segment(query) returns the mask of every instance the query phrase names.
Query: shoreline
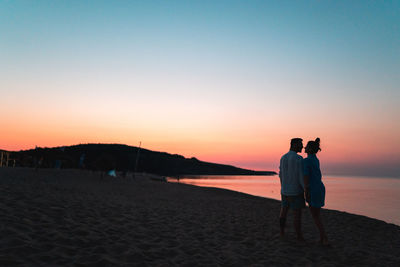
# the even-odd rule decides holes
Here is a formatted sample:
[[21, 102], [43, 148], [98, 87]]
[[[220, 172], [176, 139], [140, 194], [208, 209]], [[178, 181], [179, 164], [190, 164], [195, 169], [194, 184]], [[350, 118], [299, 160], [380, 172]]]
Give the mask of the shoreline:
[[[325, 208], [331, 210], [335, 210], [357, 215], [364, 216], [400, 226], [400, 218], [396, 209], [400, 203], [400, 199], [397, 194], [400, 193], [400, 180], [388, 178], [378, 177], [368, 178], [338, 177], [325, 176], [324, 182], [328, 191]], [[280, 201], [280, 187], [279, 182], [267, 176], [260, 179], [250, 176], [239, 177], [235, 176], [227, 176], [223, 177], [213, 176], [201, 176], [193, 177], [187, 176], [180, 179], [179, 183], [185, 183], [202, 187], [211, 187], [222, 188], [245, 193], [256, 196], [264, 197], [268, 199], [274, 199]], [[168, 180], [173, 183], [178, 181], [173, 178]], [[347, 194], [341, 190], [342, 187], [346, 189]], [[348, 191], [354, 190], [353, 195]], [[362, 186], [357, 184], [362, 182]], [[368, 207], [364, 203], [369, 203]], [[371, 189], [367, 189], [369, 185]]]
[[[224, 190], [236, 193], [238, 193], [253, 197], [260, 198], [273, 201], [276, 201], [280, 203], [281, 201], [276, 199], [263, 196], [260, 196], [247, 193], [229, 189], [217, 187], [213, 187], [201, 186], [191, 184], [179, 183], [185, 185], [199, 187], [206, 189], [215, 189]], [[400, 227], [400, 225], [393, 223], [377, 218], [372, 217], [365, 215], [353, 213], [347, 211], [322, 207], [321, 210], [333, 211], [347, 214], [352, 215], [364, 217], [368, 219], [375, 220], [388, 224], [392, 224], [392, 225]], [[307, 210], [308, 206], [305, 206], [307, 207], [302, 210]], [[173, 183], [178, 183], [176, 182], [170, 182]]]
[[204, 188], [183, 184], [154, 181], [142, 175], [134, 179], [107, 177], [101, 179], [98, 173], [75, 170], [43, 170], [0, 168], [0, 214], [2, 218], [0, 229], [2, 235], [0, 259], [0, 265], [72, 265], [76, 264], [93, 265], [242, 265], [276, 265], [280, 266], [297, 265], [398, 265], [400, 261], [400, 227], [375, 219], [334, 210], [323, 209], [322, 214], [332, 246], [328, 249], [315, 244], [318, 234], [308, 212], [303, 213], [303, 231], [307, 243], [301, 244], [295, 240], [291, 213], [288, 218], [287, 238], [283, 240], [279, 237], [278, 217], [280, 206], [279, 201], [220, 188]]

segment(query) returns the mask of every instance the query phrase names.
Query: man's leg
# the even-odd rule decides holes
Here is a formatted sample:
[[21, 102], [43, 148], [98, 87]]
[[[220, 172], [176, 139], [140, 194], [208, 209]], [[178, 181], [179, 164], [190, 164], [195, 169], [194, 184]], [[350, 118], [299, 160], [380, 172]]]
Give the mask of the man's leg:
[[288, 211], [288, 207], [281, 207], [280, 216], [280, 233], [281, 237], [283, 237], [285, 233], [286, 220]]
[[303, 241], [304, 239], [301, 229], [301, 223], [302, 213], [302, 209], [300, 208], [294, 210], [294, 227], [297, 235], [297, 239]]

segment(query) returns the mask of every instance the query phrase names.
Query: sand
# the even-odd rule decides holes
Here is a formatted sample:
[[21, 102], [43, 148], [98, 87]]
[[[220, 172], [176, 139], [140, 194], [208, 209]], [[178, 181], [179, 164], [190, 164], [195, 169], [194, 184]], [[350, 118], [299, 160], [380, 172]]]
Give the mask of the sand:
[[400, 227], [370, 218], [331, 210], [323, 210], [322, 214], [332, 247], [322, 247], [317, 244], [318, 234], [307, 209], [303, 214], [303, 230], [306, 243], [296, 241], [290, 213], [288, 220], [288, 231], [286, 239], [279, 238], [278, 216], [280, 205], [278, 201], [244, 194], [222, 189], [204, 188], [181, 184], [153, 181], [142, 175], [135, 178], [100, 178], [99, 174], [88, 171], [39, 169], [36, 173], [33, 169], [13, 168], [0, 168], [0, 266], [72, 266], [275, 266], [338, 266], [359, 265], [400, 266]]

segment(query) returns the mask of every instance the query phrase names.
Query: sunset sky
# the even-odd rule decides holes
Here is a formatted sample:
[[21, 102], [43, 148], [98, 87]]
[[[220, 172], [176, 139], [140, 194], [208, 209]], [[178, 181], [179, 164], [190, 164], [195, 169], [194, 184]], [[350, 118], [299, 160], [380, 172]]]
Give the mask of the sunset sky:
[[301, 137], [306, 141], [320, 137], [322, 150], [319, 156], [324, 174], [400, 176], [400, 1], [154, 1], [14, 1], [0, 0], [0, 149], [15, 150], [89, 143], [120, 143], [137, 146], [141, 140], [144, 148], [259, 170], [278, 170], [280, 156], [287, 152], [291, 137]]

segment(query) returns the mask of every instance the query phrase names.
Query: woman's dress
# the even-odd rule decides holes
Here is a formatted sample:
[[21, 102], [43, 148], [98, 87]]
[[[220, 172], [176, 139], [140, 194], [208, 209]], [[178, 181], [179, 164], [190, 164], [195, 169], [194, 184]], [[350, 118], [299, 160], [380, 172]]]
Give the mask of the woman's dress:
[[308, 157], [304, 159], [304, 175], [309, 177], [309, 181], [310, 189], [309, 187], [310, 195], [310, 199], [308, 202], [311, 207], [323, 207], [325, 203], [325, 187], [322, 181], [322, 175], [320, 169], [320, 164], [318, 159], [315, 154], [311, 154], [313, 155], [308, 155]]

